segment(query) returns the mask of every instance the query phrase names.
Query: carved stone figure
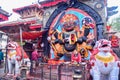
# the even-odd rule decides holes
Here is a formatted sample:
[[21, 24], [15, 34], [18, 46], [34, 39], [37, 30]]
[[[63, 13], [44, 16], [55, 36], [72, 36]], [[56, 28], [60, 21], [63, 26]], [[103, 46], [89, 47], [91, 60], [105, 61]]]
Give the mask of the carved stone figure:
[[[51, 29], [52, 30], [48, 33], [50, 34], [49, 37], [49, 41], [54, 51], [55, 57], [57, 60], [60, 59], [66, 52], [66, 54], [71, 52], [75, 50], [77, 50], [78, 54], [79, 53], [82, 54], [83, 58], [91, 57], [90, 56], [88, 52], [88, 50], [92, 49], [92, 46], [88, 45], [87, 46], [87, 41], [89, 36], [88, 35], [92, 36], [90, 34], [90, 29], [94, 27], [94, 25], [92, 25], [93, 23], [91, 19], [92, 18], [87, 17], [83, 18], [82, 22], [82, 26], [83, 25], [81, 29], [80, 29], [79, 25], [79, 21], [78, 17], [73, 14], [65, 14], [61, 19], [60, 21], [61, 25], [61, 27], [62, 31], [60, 32], [56, 29], [55, 28]], [[81, 53], [81, 49], [82, 49], [82, 53]]]
[[7, 56], [8, 66], [8, 74], [13, 75], [11, 74], [15, 74], [15, 76], [21, 75], [20, 74], [20, 69], [22, 58], [24, 58], [24, 62], [28, 61], [29, 59], [27, 55], [18, 43], [14, 41], [10, 41], [9, 43], [8, 41], [7, 47], [8, 51], [6, 52], [8, 52]]
[[92, 66], [90, 72], [93, 78], [93, 80], [118, 80], [119, 71], [120, 63], [118, 58], [114, 52], [112, 51], [111, 46], [111, 42], [105, 39], [101, 39], [95, 43], [97, 44], [95, 45], [94, 50], [92, 54], [93, 54], [91, 57], [91, 61], [90, 61]]

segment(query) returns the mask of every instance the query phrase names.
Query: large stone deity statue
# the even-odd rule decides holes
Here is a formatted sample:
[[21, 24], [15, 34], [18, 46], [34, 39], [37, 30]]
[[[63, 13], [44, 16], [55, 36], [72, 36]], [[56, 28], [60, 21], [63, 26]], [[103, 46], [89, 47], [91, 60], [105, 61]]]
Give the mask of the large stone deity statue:
[[87, 44], [87, 40], [91, 38], [91, 36], [93, 40], [94, 38], [93, 39], [92, 35], [90, 31], [95, 27], [93, 27], [90, 25], [94, 23], [93, 22], [91, 18], [89, 17], [84, 17], [81, 21], [82, 27], [80, 27], [80, 20], [76, 15], [72, 14], [65, 14], [60, 20], [60, 27], [58, 26], [57, 28], [56, 26], [50, 29], [49, 34], [49, 39], [48, 39], [51, 45], [54, 52], [55, 58], [53, 59], [58, 60], [63, 56], [65, 55], [63, 54], [71, 55], [71, 51], [72, 52], [75, 50], [79, 53], [81, 54], [82, 58], [87, 59], [89, 60], [90, 56], [90, 53], [89, 55], [88, 50], [91, 50], [92, 48], [92, 46]]

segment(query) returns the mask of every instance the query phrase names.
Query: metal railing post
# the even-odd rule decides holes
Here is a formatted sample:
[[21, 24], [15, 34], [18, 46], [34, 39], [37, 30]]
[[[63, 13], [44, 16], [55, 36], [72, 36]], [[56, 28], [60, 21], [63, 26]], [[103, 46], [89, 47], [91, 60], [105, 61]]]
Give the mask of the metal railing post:
[[83, 75], [83, 80], [86, 80], [86, 63], [84, 62], [81, 63], [82, 67]]
[[[8, 49], [6, 45], [6, 50], [5, 54], [6, 52], [5, 59], [5, 67], [4, 72], [7, 73], [8, 71], [8, 61], [7, 61]], [[8, 37], [7, 39], [7, 44], [8, 42]]]
[[51, 66], [53, 65], [50, 65], [50, 72], [49, 77], [50, 75], [50, 80], [52, 80], [51, 77]]
[[57, 80], [61, 80], [61, 66], [63, 65], [59, 64], [57, 68], [58, 70], [58, 76]]
[[43, 64], [41, 63], [40, 62], [41, 66], [41, 80], [43, 80]]

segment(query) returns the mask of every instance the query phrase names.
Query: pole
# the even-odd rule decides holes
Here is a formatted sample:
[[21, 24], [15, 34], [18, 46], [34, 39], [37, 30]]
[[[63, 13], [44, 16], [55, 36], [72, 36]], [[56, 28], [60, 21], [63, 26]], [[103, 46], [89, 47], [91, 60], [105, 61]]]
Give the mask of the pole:
[[24, 59], [23, 48], [22, 41], [23, 43], [22, 36], [22, 28], [20, 26], [20, 46], [22, 47], [21, 51], [22, 55], [22, 64], [24, 64]]
[[20, 27], [20, 40], [21, 48], [22, 60], [21, 71], [20, 75], [21, 73], [21, 76], [22, 80], [26, 80], [26, 73], [27, 67], [25, 66], [24, 59], [24, 55], [22, 41], [23, 43], [22, 34], [22, 27]]
[[[5, 62], [5, 68], [4, 72], [7, 73], [8, 71], [8, 63], [7, 58], [8, 48], [6, 44], [6, 49]], [[8, 36], [7, 38], [7, 45], [8, 43]], [[7, 34], [6, 33], [6, 35], [7, 35]]]
[[[57, 68], [58, 70], [58, 76], [57, 80], [61, 80], [61, 68], [62, 64], [59, 64]], [[66, 66], [66, 65], [65, 64], [65, 66]]]

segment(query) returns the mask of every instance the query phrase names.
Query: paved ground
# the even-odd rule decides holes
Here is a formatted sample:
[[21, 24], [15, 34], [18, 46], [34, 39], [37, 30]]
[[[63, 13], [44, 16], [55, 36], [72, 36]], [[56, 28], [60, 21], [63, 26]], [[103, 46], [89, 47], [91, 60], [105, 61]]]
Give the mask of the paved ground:
[[0, 76], [1, 78], [4, 74], [4, 64], [0, 65]]
[[[27, 79], [19, 79], [22, 80], [58, 80], [58, 77], [62, 77], [61, 78], [61, 80], [73, 80], [72, 77], [74, 67], [66, 66], [61, 67], [61, 71], [59, 75], [58, 69], [57, 71], [58, 66], [51, 66], [51, 67], [47, 65], [43, 65], [45, 66], [40, 66], [36, 68], [35, 69], [32, 75], [30, 76], [31, 75], [26, 75], [27, 77]], [[4, 71], [5, 65], [4, 67], [4, 63], [0, 69], [0, 77], [3, 77], [3, 75], [5, 75]], [[5, 77], [6, 78], [2, 80], [16, 80], [14, 79], [13, 78], [14, 77], [10, 78], [12, 77], [6, 76]], [[60, 75], [61, 73], [61, 76]]]

